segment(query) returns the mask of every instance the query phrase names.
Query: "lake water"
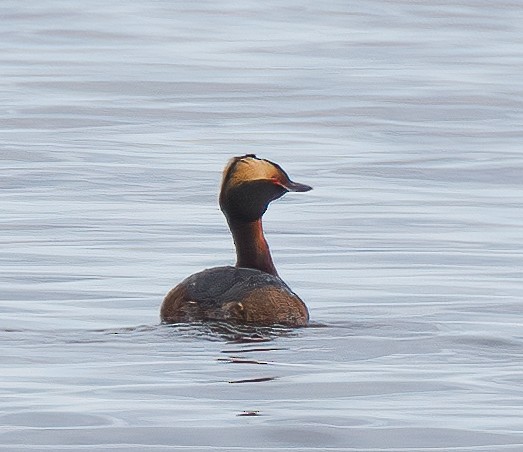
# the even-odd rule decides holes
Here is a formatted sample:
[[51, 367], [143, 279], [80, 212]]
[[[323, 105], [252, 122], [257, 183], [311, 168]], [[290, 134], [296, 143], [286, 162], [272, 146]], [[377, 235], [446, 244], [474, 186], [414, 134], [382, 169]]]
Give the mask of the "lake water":
[[[0, 169], [0, 450], [29, 451], [199, 451], [523, 451], [523, 2], [381, 0], [316, 2], [291, 0], [262, 2], [4, 1], [0, 5]], [[290, 194], [270, 207], [264, 225], [279, 273], [310, 307], [312, 326], [304, 329], [236, 329], [204, 325], [172, 327], [159, 324], [159, 307], [164, 293], [195, 270], [234, 263], [233, 243], [216, 201], [221, 170], [231, 156], [252, 152], [281, 164], [295, 180], [315, 186], [311, 193]]]

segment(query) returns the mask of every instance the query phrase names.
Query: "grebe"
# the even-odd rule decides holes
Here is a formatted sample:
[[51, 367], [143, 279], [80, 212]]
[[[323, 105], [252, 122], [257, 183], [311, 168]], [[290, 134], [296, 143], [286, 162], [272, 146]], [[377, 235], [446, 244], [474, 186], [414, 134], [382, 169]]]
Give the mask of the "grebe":
[[170, 323], [215, 320], [246, 324], [267, 325], [279, 324], [290, 326], [304, 326], [308, 323], [309, 315], [306, 305], [283, 281], [278, 275], [270, 254], [269, 248], [264, 236], [261, 219], [271, 201], [279, 198], [289, 191], [304, 192], [311, 190], [311, 186], [293, 182], [280, 166], [267, 160], [258, 158], [252, 153], [242, 156], [232, 158], [224, 169], [219, 199], [220, 207], [226, 218], [235, 243], [237, 258], [235, 267], [230, 266], [211, 268], [192, 275], [187, 278], [166, 294], [161, 307], [161, 318], [163, 322]]

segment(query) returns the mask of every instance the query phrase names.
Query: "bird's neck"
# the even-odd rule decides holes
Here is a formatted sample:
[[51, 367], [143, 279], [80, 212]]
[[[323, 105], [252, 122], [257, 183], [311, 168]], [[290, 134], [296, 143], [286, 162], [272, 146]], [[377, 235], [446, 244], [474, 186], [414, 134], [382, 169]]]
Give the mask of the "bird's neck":
[[227, 218], [233, 237], [236, 249], [237, 258], [236, 267], [244, 267], [257, 269], [276, 276], [278, 275], [272, 259], [268, 245], [264, 235], [261, 218], [251, 222], [244, 222], [235, 219]]

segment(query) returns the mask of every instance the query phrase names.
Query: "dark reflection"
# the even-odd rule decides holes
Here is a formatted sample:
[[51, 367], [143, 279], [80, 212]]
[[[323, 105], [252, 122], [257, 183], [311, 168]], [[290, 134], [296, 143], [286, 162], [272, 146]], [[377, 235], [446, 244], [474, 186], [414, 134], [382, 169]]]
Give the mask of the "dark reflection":
[[240, 413], [237, 414], [237, 416], [260, 416], [260, 414], [259, 410], [254, 410], [250, 411], [244, 411]]
[[188, 324], [164, 324], [163, 326], [172, 332], [180, 333], [183, 336], [196, 336], [210, 340], [220, 340], [236, 344], [245, 344], [269, 342], [280, 337], [291, 337], [298, 334], [296, 329], [283, 326], [266, 326], [244, 325], [235, 324], [224, 322], [196, 322]]
[[[282, 326], [265, 327], [244, 325], [236, 325], [223, 322], [198, 322], [200, 323], [165, 324], [154, 324], [123, 327], [86, 330], [62, 329], [45, 330], [19, 329], [6, 329], [0, 330], [0, 335], [11, 340], [29, 339], [37, 336], [40, 343], [92, 344], [110, 342], [114, 340], [130, 338], [142, 338], [142, 340], [179, 341], [203, 340], [217, 342], [224, 342], [232, 344], [257, 344], [270, 342], [279, 337], [290, 337], [298, 335], [297, 330]], [[255, 350], [245, 350], [240, 349], [234, 352], [241, 353]], [[266, 348], [265, 350], [274, 350], [274, 348]], [[257, 348], [259, 352], [263, 348]]]
[[255, 378], [236, 380], [230, 381], [228, 382], [232, 384], [245, 383], [255, 383], [271, 381], [276, 379], [276, 377], [260, 377], [259, 378]]
[[228, 358], [218, 358], [217, 361], [232, 364], [249, 364], [268, 365], [269, 363], [270, 362], [263, 361], [244, 359], [239, 358], [235, 357], [232, 357]]
[[257, 347], [259, 348], [238, 349], [234, 349], [222, 350], [221, 353], [228, 354], [250, 353], [255, 352], [266, 352], [283, 350], [287, 350], [286, 348], [268, 347]]

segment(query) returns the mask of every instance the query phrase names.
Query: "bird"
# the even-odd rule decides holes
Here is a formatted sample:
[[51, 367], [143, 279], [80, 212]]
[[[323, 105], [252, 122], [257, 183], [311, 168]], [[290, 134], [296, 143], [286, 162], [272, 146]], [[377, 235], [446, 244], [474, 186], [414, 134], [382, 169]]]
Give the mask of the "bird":
[[262, 217], [271, 202], [281, 197], [288, 192], [307, 192], [313, 188], [309, 185], [293, 182], [281, 166], [271, 161], [259, 158], [254, 153], [231, 158], [223, 171], [219, 200], [220, 208], [226, 219], [233, 238], [236, 250], [236, 266], [223, 266], [203, 270], [186, 278], [167, 293], [160, 308], [161, 321], [168, 324], [217, 321], [222, 321], [235, 324], [248, 324], [264, 326], [279, 325], [294, 327], [306, 326], [309, 321], [309, 313], [305, 304], [278, 275], [262, 228]]

